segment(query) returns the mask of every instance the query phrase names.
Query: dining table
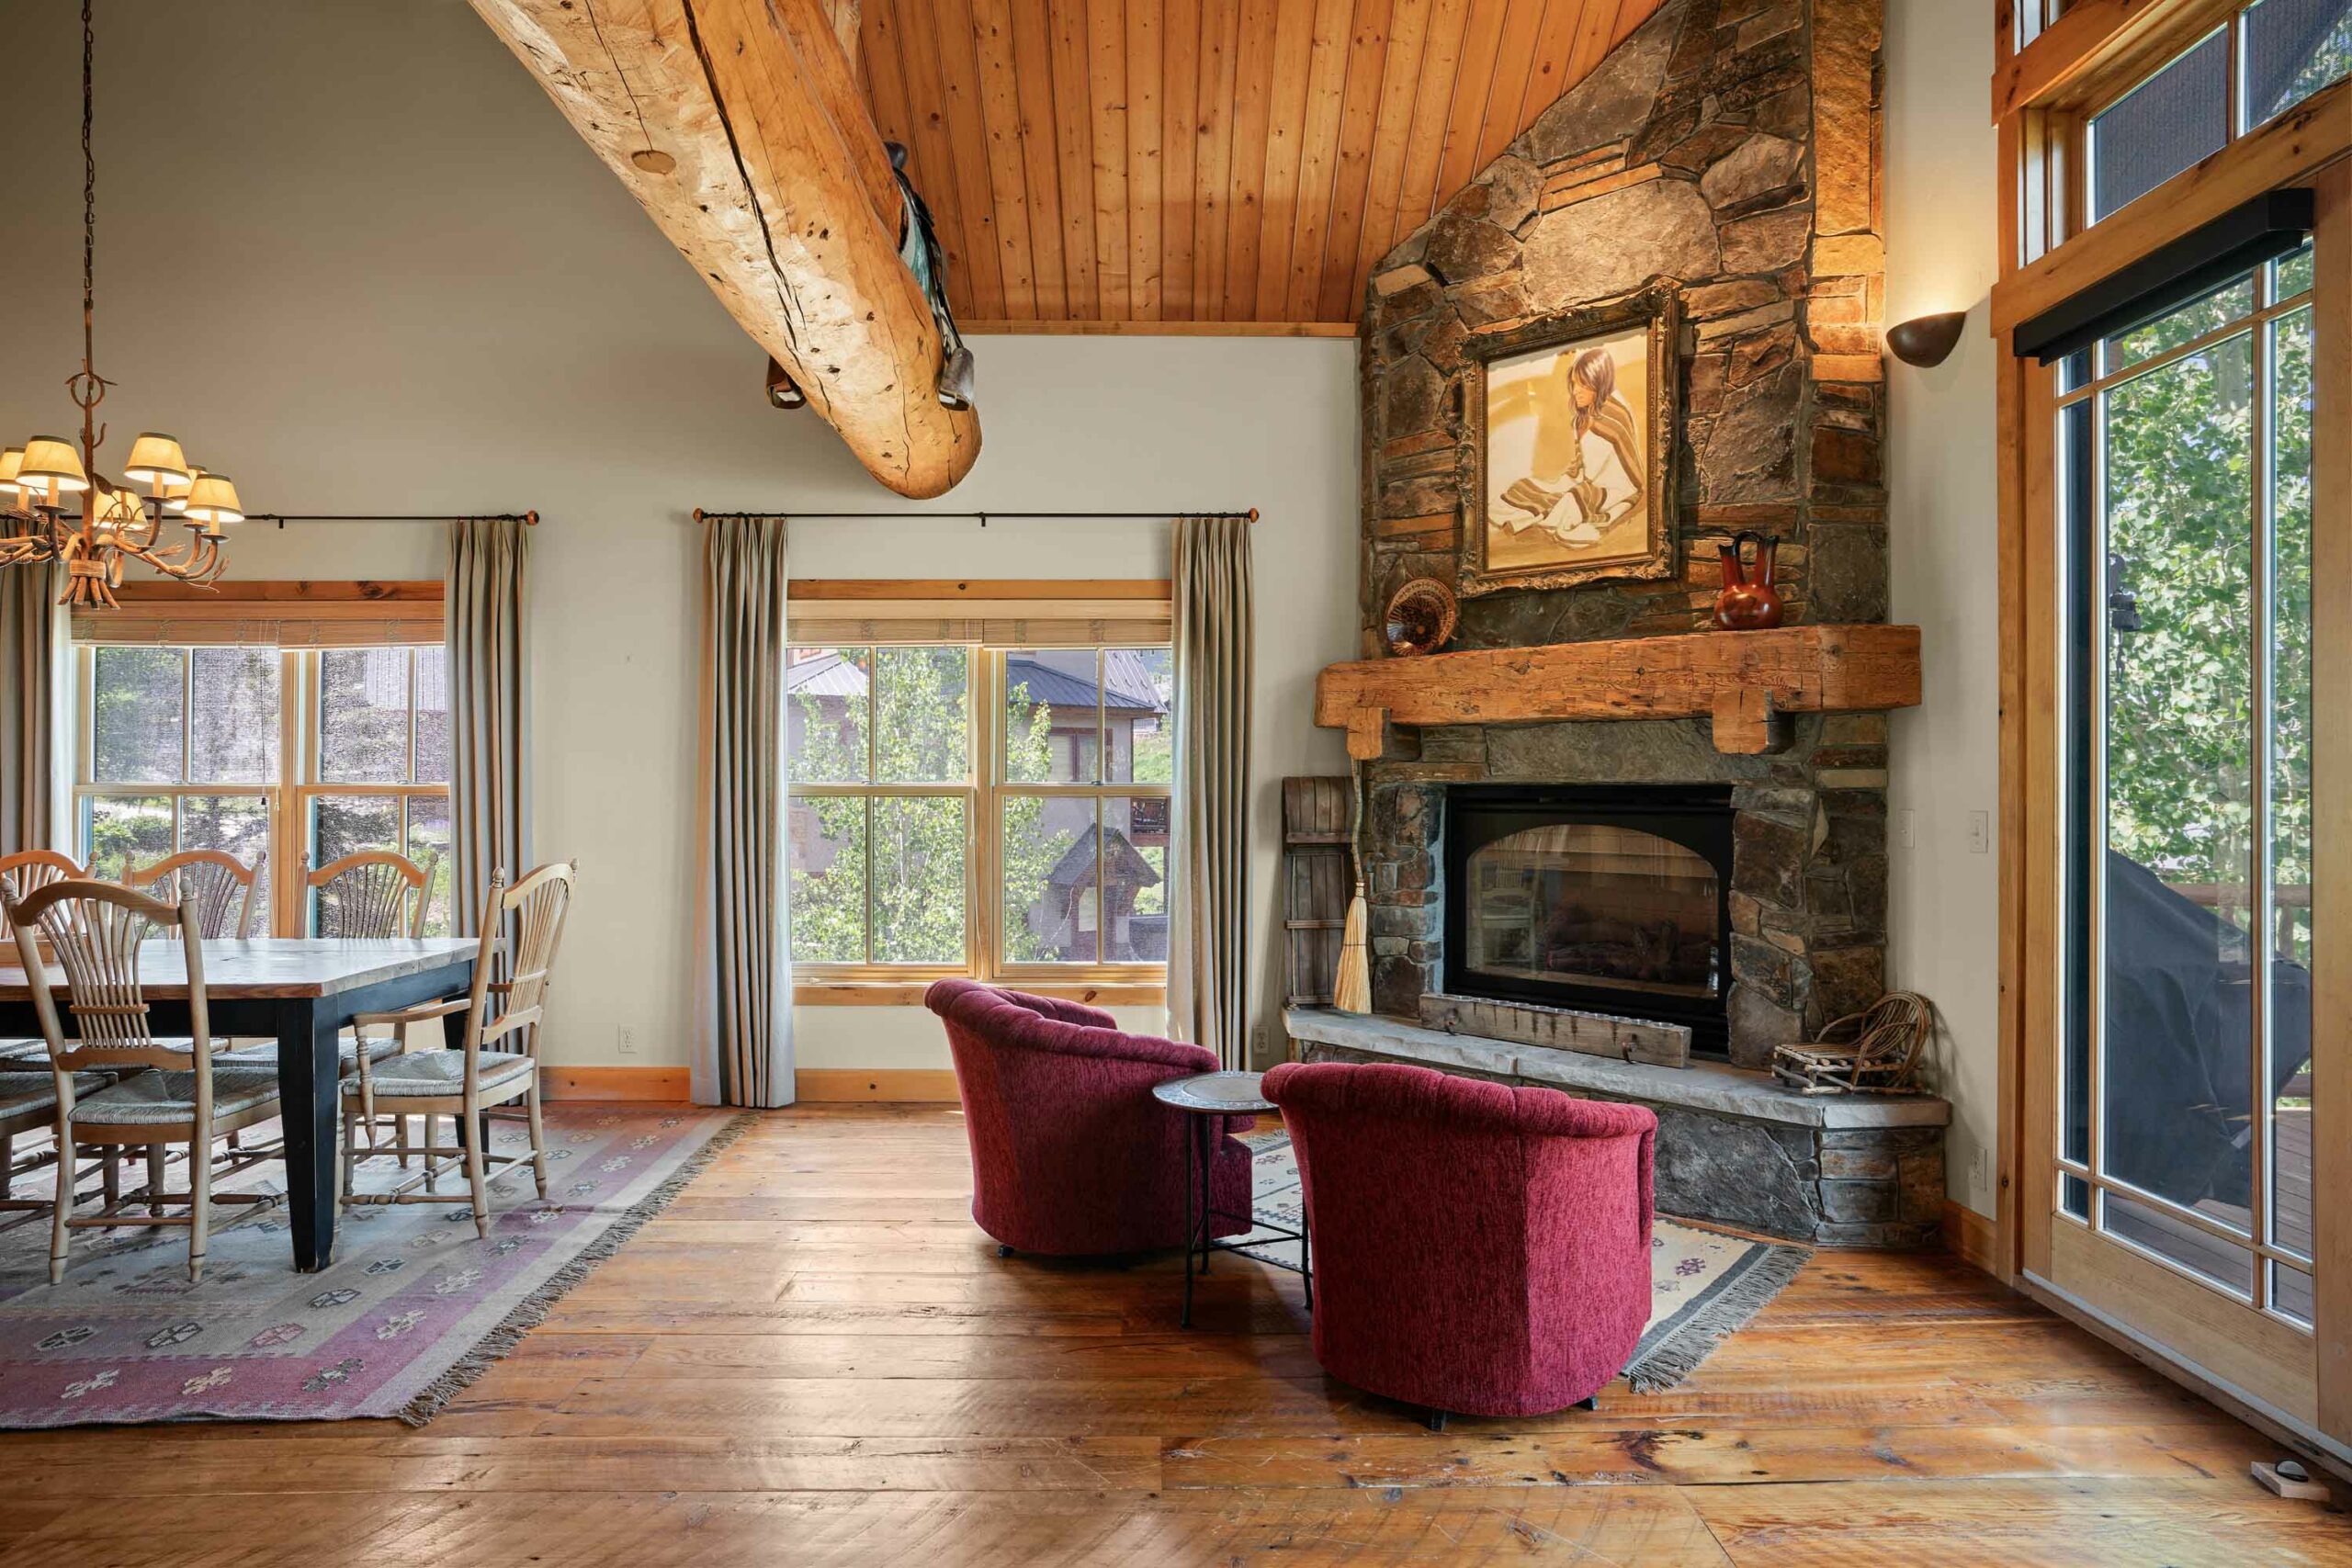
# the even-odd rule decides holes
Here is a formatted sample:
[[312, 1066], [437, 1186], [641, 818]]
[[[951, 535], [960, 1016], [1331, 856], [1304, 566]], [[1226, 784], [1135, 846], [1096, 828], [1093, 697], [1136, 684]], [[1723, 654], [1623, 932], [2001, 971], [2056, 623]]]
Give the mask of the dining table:
[[[209, 1031], [218, 1051], [229, 1038], [276, 1038], [288, 1213], [295, 1267], [301, 1271], [319, 1271], [333, 1260], [337, 1214], [334, 1190], [340, 1124], [339, 1035], [357, 1014], [390, 1011], [469, 994], [481, 943], [472, 938], [383, 939], [265, 938], [202, 942], [202, 967]], [[166, 1040], [191, 1034], [184, 949], [177, 941], [151, 941], [141, 945], [138, 979], [153, 1037]], [[0, 1035], [41, 1038], [30, 977], [13, 953], [0, 966]], [[461, 1048], [468, 1019], [461, 1010], [442, 1020], [447, 1045]], [[62, 1019], [66, 990], [62, 976], [52, 971], [49, 979]], [[482, 1135], [477, 1129], [460, 1129], [460, 1137]]]

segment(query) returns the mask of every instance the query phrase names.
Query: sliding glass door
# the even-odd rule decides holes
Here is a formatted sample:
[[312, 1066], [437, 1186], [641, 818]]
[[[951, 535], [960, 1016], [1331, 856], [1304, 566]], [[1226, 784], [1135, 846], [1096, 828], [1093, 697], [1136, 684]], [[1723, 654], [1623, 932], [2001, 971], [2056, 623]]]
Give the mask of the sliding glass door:
[[2290, 1415], [2311, 1408], [2314, 1239], [2313, 1144], [2312, 254], [2308, 245], [2062, 360], [2053, 378], [2055, 509], [2063, 554], [2061, 824], [2063, 917], [2050, 1280]]

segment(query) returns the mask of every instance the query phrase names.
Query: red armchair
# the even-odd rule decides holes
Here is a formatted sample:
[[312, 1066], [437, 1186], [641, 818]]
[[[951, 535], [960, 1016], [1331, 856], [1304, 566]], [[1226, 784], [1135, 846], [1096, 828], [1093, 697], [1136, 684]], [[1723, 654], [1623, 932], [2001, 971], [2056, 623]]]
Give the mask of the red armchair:
[[[1121, 1032], [1112, 1016], [1091, 1007], [947, 978], [929, 987], [924, 1001], [946, 1024], [973, 1157], [975, 1222], [1007, 1248], [1046, 1255], [1095, 1256], [1179, 1247], [1186, 1244], [1186, 1137], [1193, 1134], [1189, 1117], [1155, 1101], [1150, 1089], [1162, 1082], [1217, 1069], [1215, 1055], [1204, 1047]], [[1218, 1222], [1214, 1235], [1247, 1232], [1251, 1193], [1250, 1152], [1231, 1133], [1250, 1128], [1249, 1118], [1227, 1118], [1216, 1141], [1211, 1182], [1213, 1208], [1237, 1219]]]
[[1335, 1377], [1378, 1394], [1429, 1408], [1434, 1428], [1448, 1412], [1502, 1416], [1537, 1415], [1585, 1402], [1621, 1371], [1645, 1329], [1650, 1313], [1655, 1115], [1645, 1107], [1583, 1101], [1550, 1089], [1508, 1087], [1404, 1065], [1287, 1064], [1265, 1075], [1264, 1097], [1281, 1106], [1297, 1158], [1311, 1231], [1316, 1289], [1312, 1342], [1319, 1363]]

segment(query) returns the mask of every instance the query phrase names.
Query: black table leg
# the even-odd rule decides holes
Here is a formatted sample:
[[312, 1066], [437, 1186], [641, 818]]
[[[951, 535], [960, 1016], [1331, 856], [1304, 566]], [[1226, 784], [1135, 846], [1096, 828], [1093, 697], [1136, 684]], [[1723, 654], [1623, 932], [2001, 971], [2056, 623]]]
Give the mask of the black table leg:
[[289, 1223], [296, 1268], [301, 1271], [318, 1271], [332, 1262], [336, 1222], [334, 1190], [339, 1117], [338, 1021], [312, 998], [285, 998], [276, 1008], [278, 1046], [277, 1060]]
[[1184, 1188], [1186, 1208], [1184, 1241], [1184, 1267], [1185, 1272], [1183, 1307], [1181, 1325], [1188, 1330], [1192, 1325], [1192, 1308], [1193, 1292], [1195, 1223], [1193, 1213], [1193, 1168], [1196, 1156], [1196, 1148], [1191, 1122], [1192, 1119], [1187, 1117], [1184, 1138], [1186, 1167]]
[[1301, 1269], [1304, 1287], [1306, 1310], [1311, 1314], [1313, 1308], [1313, 1282], [1311, 1244], [1311, 1224], [1306, 1207], [1302, 1190], [1300, 1224]]
[[1216, 1155], [1221, 1143], [1222, 1118], [1196, 1116], [1193, 1118], [1200, 1143], [1200, 1168], [1201, 1222], [1198, 1238], [1201, 1250], [1200, 1272], [1204, 1276], [1209, 1272], [1211, 1247], [1213, 1236], [1213, 1173]]

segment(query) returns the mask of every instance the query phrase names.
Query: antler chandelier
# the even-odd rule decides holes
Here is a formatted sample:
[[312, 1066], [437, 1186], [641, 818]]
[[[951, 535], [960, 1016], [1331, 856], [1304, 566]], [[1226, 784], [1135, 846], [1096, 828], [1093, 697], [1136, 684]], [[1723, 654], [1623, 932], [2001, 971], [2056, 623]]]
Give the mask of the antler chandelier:
[[[5, 536], [0, 536], [0, 567], [63, 561], [69, 576], [61, 604], [114, 608], [126, 558], [136, 558], [165, 576], [200, 585], [215, 581], [225, 568], [222, 525], [243, 520], [244, 513], [231, 479], [190, 464], [175, 438], [151, 431], [135, 438], [123, 472], [150, 490], [143, 499], [98, 471], [96, 458], [107, 432], [95, 414], [112, 383], [94, 370], [95, 162], [92, 151], [94, 36], [91, 0], [84, 0], [81, 143], [85, 164], [83, 279], [84, 355], [80, 371], [66, 380], [69, 396], [83, 412], [79, 443], [43, 434], [0, 452], [0, 504], [5, 504]], [[191, 536], [177, 545], [159, 546], [168, 521], [184, 519]]]

